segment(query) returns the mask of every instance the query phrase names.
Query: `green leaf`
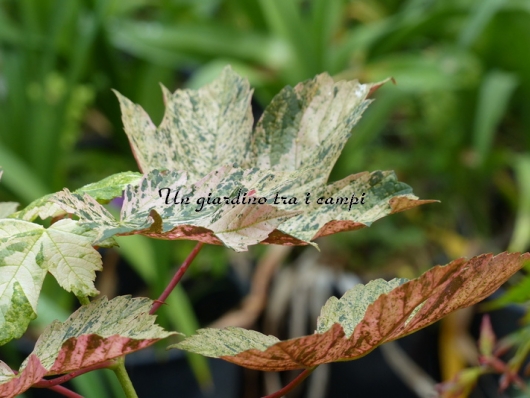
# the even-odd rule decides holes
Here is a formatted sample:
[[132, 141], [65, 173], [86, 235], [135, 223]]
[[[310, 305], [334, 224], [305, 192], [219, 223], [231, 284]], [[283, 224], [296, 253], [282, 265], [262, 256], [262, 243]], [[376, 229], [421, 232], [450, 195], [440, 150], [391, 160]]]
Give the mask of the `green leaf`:
[[94, 286], [95, 271], [101, 270], [101, 256], [92, 246], [91, 232], [79, 226], [77, 222], [69, 219], [59, 221], [47, 229], [39, 225], [20, 220], [2, 219], [0, 225], [0, 344], [4, 344], [14, 338], [20, 337], [27, 327], [30, 320], [35, 318], [38, 299], [46, 271], [51, 272], [63, 288], [81, 296], [92, 296], [98, 293]]
[[5, 145], [0, 145], [0, 165], [6, 173], [3, 179], [3, 183], [19, 197], [22, 198], [25, 202], [29, 202], [46, 194], [50, 189], [44, 184], [27, 164]]
[[523, 265], [530, 258], [530, 254], [504, 253], [495, 256], [489, 254], [478, 256], [468, 260], [462, 259], [456, 260], [445, 266], [434, 267], [418, 278], [407, 282], [397, 279], [387, 282], [378, 279], [365, 286], [359, 285], [350, 290], [339, 300], [331, 297], [322, 310], [315, 334], [284, 341], [258, 333], [237, 328], [199, 330], [198, 334], [170, 347], [182, 349], [213, 357], [217, 357], [249, 368], [268, 371], [278, 371], [302, 368], [310, 368], [324, 363], [357, 359], [365, 355], [383, 343], [408, 335], [438, 320], [452, 311], [475, 304], [491, 294]]
[[509, 248], [510, 251], [520, 251], [524, 250], [530, 246], [530, 155], [518, 155], [514, 160], [514, 167], [515, 175], [518, 187], [518, 209], [513, 234], [510, 241]]
[[464, 28], [460, 34], [459, 40], [459, 44], [464, 47], [470, 47], [480, 35], [488, 23], [490, 21], [506, 2], [505, 0], [483, 0], [485, 1], [476, 2], [474, 7], [469, 14], [466, 21], [463, 24]]
[[101, 298], [81, 307], [64, 322], [56, 321], [46, 328], [38, 340], [32, 353], [23, 363], [17, 376], [4, 364], [0, 361], [0, 397], [11, 397], [12, 392], [21, 393], [43, 377], [66, 373], [105, 362], [144, 348], [175, 333], [165, 331], [154, 323], [156, 317], [148, 314], [153, 302], [146, 298], [132, 298], [128, 296], [121, 296], [109, 301], [105, 298]]
[[112, 175], [94, 183], [88, 184], [78, 189], [74, 192], [82, 194], [88, 194], [97, 200], [101, 203], [106, 203], [117, 197], [120, 197], [126, 186], [137, 184], [142, 176], [139, 172], [123, 172]]
[[494, 142], [495, 133], [508, 107], [510, 99], [518, 84], [518, 80], [516, 74], [499, 71], [492, 71], [485, 76], [480, 89], [474, 124], [473, 139], [473, 146], [477, 156], [477, 163], [480, 165], [484, 162], [489, 153]]
[[[115, 198], [121, 196], [124, 188], [128, 185], [137, 183], [141, 177], [141, 174], [134, 172], [122, 172], [105, 178], [100, 181], [86, 185], [73, 192], [81, 194], [87, 193], [101, 203], [106, 203]], [[12, 218], [16, 218], [28, 221], [33, 221], [38, 217], [44, 220], [51, 217], [57, 217], [65, 214], [65, 211], [60, 208], [53, 200], [56, 194], [48, 194], [30, 203], [27, 207], [11, 216]]]

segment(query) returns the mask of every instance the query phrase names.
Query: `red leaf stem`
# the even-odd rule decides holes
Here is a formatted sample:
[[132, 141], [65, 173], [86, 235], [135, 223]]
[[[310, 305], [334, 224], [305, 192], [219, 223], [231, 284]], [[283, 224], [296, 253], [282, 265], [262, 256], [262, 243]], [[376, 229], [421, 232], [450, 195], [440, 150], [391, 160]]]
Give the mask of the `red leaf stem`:
[[100, 369], [107, 368], [114, 365], [114, 361], [106, 361], [72, 372], [58, 377], [50, 380], [42, 379], [37, 383], [32, 386], [36, 388], [48, 388], [60, 385], [76, 377], [94, 370]]
[[288, 393], [290, 392], [296, 387], [312, 373], [316, 367], [312, 367], [314, 368], [307, 369], [302, 372], [293, 380], [280, 390], [272, 394], [268, 395], [262, 398], [280, 398], [284, 396]]
[[169, 295], [179, 282], [190, 265], [202, 248], [204, 244], [203, 242], [198, 242], [197, 244], [182, 264], [166, 288], [162, 293], [158, 299], [154, 301], [154, 302], [149, 313], [154, 314], [158, 309], [165, 301]]
[[73, 398], [82, 398], [84, 397], [72, 391], [65, 387], [58, 385], [57, 386], [53, 386], [49, 388], [49, 389], [58, 393], [66, 397]]

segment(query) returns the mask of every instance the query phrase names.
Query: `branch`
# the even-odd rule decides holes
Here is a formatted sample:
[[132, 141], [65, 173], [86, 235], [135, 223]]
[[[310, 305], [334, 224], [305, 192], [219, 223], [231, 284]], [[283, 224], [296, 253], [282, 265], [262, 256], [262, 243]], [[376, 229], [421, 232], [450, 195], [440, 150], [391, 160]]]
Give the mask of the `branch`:
[[40, 388], [49, 388], [57, 386], [83, 374], [87, 373], [94, 370], [106, 368], [114, 365], [114, 361], [106, 361], [101, 363], [84, 368], [70, 373], [50, 380], [42, 379], [31, 387]]
[[196, 256], [202, 248], [204, 244], [203, 242], [198, 242], [194, 249], [190, 253], [178, 270], [166, 288], [157, 300], [155, 300], [153, 304], [149, 313], [154, 314], [158, 309], [165, 301], [169, 295], [179, 282], [190, 265]]
[[266, 396], [261, 398], [280, 398], [290, 392], [296, 387], [312, 373], [316, 368], [317, 367], [312, 367], [314, 368], [306, 369], [301, 373], [293, 380], [288, 384], [280, 390], [272, 394]]
[[73, 398], [82, 398], [84, 397], [62, 386], [58, 385], [56, 386], [50, 387], [49, 389], [58, 393], [66, 397]]

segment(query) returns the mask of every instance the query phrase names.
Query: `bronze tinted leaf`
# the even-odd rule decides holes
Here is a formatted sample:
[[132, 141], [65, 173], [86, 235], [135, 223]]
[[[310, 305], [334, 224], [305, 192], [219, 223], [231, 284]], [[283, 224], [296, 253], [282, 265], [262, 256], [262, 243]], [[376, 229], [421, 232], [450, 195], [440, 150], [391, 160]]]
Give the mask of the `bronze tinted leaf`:
[[44, 377], [71, 372], [114, 359], [146, 347], [175, 333], [165, 331], [154, 323], [156, 317], [148, 314], [153, 302], [146, 298], [132, 298], [128, 296], [120, 296], [109, 301], [105, 298], [100, 298], [80, 308], [64, 322], [55, 321], [45, 329], [39, 338], [31, 355], [24, 362], [17, 377], [4, 363], [0, 362], [0, 397], [12, 397], [13, 393], [20, 394]]
[[[338, 361], [353, 360], [365, 355], [381, 344], [403, 337], [435, 322], [451, 312], [477, 303], [491, 294], [530, 259], [530, 254], [503, 253], [496, 256], [485, 254], [468, 260], [462, 259], [456, 260], [445, 266], [436, 266], [418, 278], [405, 283], [401, 280], [386, 282], [379, 280], [364, 286], [356, 286], [339, 300], [333, 298], [323, 307], [316, 334], [278, 342], [266, 336], [259, 337], [253, 331], [252, 340], [259, 342], [249, 350], [249, 336], [240, 330], [228, 329], [213, 331], [202, 330], [199, 334], [188, 338], [173, 347], [220, 358], [239, 365], [259, 370], [276, 371], [313, 367], [320, 364]], [[222, 349], [215, 347], [215, 340], [225, 342]], [[232, 349], [234, 354], [226, 355]], [[270, 345], [264, 349], [268, 341]]]

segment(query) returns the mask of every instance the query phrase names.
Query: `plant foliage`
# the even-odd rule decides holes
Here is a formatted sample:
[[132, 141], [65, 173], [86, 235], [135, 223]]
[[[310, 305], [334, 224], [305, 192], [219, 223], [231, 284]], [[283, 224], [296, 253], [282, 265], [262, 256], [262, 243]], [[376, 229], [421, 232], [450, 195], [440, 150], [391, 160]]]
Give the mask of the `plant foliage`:
[[153, 302], [146, 298], [131, 298], [127, 296], [121, 296], [109, 301], [105, 298], [98, 299], [81, 308], [69, 317], [64, 323], [56, 321], [47, 327], [38, 340], [33, 351], [22, 365], [17, 376], [0, 360], [0, 397], [7, 398], [21, 393], [43, 377], [66, 373], [98, 364], [144, 348], [174, 333], [167, 332], [153, 323], [156, 317], [148, 314]]
[[[281, 91], [271, 102], [253, 130], [249, 83], [227, 67], [218, 79], [198, 90], [177, 90], [174, 95], [163, 89], [167, 113], [157, 129], [143, 110], [118, 94], [122, 110], [124, 126], [140, 168], [146, 175], [139, 185], [128, 185], [120, 219], [116, 220], [89, 196], [66, 192], [55, 195], [54, 201], [65, 210], [80, 217], [81, 224], [98, 230], [101, 240], [114, 235], [140, 234], [165, 239], [191, 239], [211, 243], [220, 243], [239, 251], [259, 242], [297, 245], [310, 243], [318, 237], [338, 232], [359, 229], [384, 216], [429, 202], [417, 200], [409, 186], [398, 181], [393, 172], [358, 173], [328, 185], [329, 175], [355, 125], [370, 102], [366, 97], [381, 84], [361, 84], [356, 81], [335, 82], [325, 74]], [[198, 212], [197, 207], [168, 204], [168, 197], [174, 198], [177, 191], [195, 204], [199, 198], [210, 195], [233, 199], [241, 192], [268, 199], [265, 206], [228, 205], [223, 201]], [[362, 206], [318, 204], [319, 197], [360, 198], [363, 192], [366, 198]], [[297, 198], [296, 202], [282, 201], [280, 197]], [[171, 195], [159, 192], [171, 188]], [[307, 204], [303, 202], [308, 193], [311, 197]]]
[[418, 278], [407, 282], [401, 278], [390, 281], [376, 280], [364, 285], [356, 285], [339, 300], [331, 297], [322, 309], [315, 334], [285, 341], [255, 332], [236, 328], [220, 329], [203, 329], [197, 334], [172, 347], [188, 350], [208, 356], [221, 358], [239, 365], [259, 370], [278, 371], [313, 367], [325, 363], [355, 359], [365, 355], [381, 344], [397, 339], [414, 332], [440, 319], [452, 311], [475, 304], [491, 294], [523, 265], [530, 255], [502, 253], [496, 256], [482, 255], [468, 260], [462, 259], [456, 260], [445, 266], [434, 267]]
[[[156, 128], [144, 111], [119, 94], [124, 126], [142, 174], [131, 172], [117, 174], [73, 192], [66, 190], [38, 199], [20, 212], [12, 202], [0, 205], [0, 344], [21, 336], [36, 313], [37, 302], [46, 272], [52, 273], [61, 287], [77, 296], [84, 305], [65, 322], [53, 322], [43, 333], [18, 374], [0, 362], [0, 397], [11, 397], [51, 376], [106, 364], [173, 334], [154, 325], [152, 300], [126, 296], [89, 302], [87, 297], [99, 294], [94, 286], [95, 272], [101, 270], [101, 258], [94, 246], [113, 246], [115, 236], [139, 234], [161, 239], [189, 239], [212, 244], [222, 244], [240, 252], [255, 244], [314, 245], [318, 237], [362, 228], [385, 216], [433, 201], [415, 198], [410, 187], [398, 181], [393, 171], [362, 172], [331, 183], [328, 178], [352, 130], [370, 102], [367, 96], [381, 85], [346, 81], [335, 82], [326, 73], [284, 90], [275, 97], [253, 129], [249, 83], [227, 67], [218, 79], [198, 90], [178, 90], [173, 94], [163, 89], [167, 110], [160, 126]], [[474, 304], [489, 295], [522, 266], [529, 254], [484, 255], [433, 268], [415, 280], [376, 281], [355, 287], [340, 299], [331, 298], [322, 309], [315, 334], [286, 341], [241, 329], [206, 329], [174, 346], [260, 370], [310, 369], [322, 363], [357, 359], [385, 342], [400, 338], [432, 323], [454, 310]], [[123, 195], [120, 217], [116, 218], [104, 204]], [[31, 222], [38, 218], [56, 217], [49, 228]], [[78, 217], [60, 219], [67, 214]]]

